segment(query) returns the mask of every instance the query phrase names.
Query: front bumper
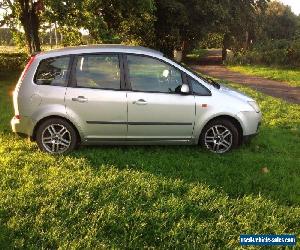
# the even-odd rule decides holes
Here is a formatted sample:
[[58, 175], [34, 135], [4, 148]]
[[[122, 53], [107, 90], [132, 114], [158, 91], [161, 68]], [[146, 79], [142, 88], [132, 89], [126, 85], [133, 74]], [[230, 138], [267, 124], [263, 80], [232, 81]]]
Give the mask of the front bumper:
[[34, 125], [32, 120], [31, 119], [27, 117], [23, 117], [17, 118], [18, 117], [13, 117], [11, 121], [11, 123], [12, 131], [18, 134], [25, 135], [31, 137], [33, 132]]
[[237, 117], [241, 124], [243, 131], [243, 136], [249, 136], [257, 134], [259, 132], [259, 128], [262, 120], [262, 113], [260, 112], [258, 113], [254, 111], [245, 111], [247, 112], [242, 112], [238, 113]]
[[255, 134], [243, 136], [242, 142], [243, 144], [247, 144], [251, 142], [251, 141], [258, 133]]

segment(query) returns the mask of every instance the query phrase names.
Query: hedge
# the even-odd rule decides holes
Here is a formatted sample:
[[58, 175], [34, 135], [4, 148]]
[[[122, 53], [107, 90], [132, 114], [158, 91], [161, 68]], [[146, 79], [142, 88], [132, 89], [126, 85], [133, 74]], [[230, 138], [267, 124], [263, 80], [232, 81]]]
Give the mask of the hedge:
[[28, 54], [24, 53], [0, 53], [0, 71], [9, 71], [22, 70], [25, 66], [28, 59]]
[[243, 65], [248, 64], [252, 64], [261, 65], [259, 64], [268, 65], [283, 66], [300, 67], [300, 40], [295, 40], [291, 42], [284, 40], [279, 40], [275, 41], [269, 41], [256, 46], [252, 50], [236, 52], [233, 56], [229, 57], [226, 62], [229, 64], [238, 64]]

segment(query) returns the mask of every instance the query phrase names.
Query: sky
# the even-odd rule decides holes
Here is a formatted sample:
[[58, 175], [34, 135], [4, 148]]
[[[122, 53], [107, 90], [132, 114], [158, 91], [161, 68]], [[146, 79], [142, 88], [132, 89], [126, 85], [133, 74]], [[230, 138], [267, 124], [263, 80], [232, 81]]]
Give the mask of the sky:
[[287, 5], [291, 6], [293, 12], [297, 15], [299, 15], [300, 13], [300, 0], [281, 0], [279, 1]]

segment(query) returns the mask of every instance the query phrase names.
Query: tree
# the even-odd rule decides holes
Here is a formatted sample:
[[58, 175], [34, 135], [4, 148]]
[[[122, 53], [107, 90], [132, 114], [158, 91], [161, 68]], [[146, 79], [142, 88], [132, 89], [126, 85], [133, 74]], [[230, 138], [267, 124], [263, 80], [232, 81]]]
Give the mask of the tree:
[[227, 0], [229, 1], [224, 1], [225, 5], [224, 9], [225, 11], [223, 17], [222, 24], [219, 28], [219, 32], [223, 33], [222, 61], [225, 61], [227, 56], [227, 50], [232, 46], [235, 50], [244, 49], [248, 49], [250, 42], [255, 40], [261, 23], [260, 14], [264, 12], [267, 6], [268, 0]]
[[264, 16], [263, 17], [263, 35], [268, 39], [292, 39], [295, 35], [297, 31], [297, 27], [298, 23], [297, 16], [292, 12], [290, 7], [281, 3], [276, 1], [273, 1], [269, 3]]
[[220, 17], [223, 16], [223, 11], [224, 1], [212, 0], [192, 0], [188, 1], [182, 0], [156, 0], [156, 21], [155, 23], [156, 47], [165, 52], [166, 54], [171, 55], [174, 49], [180, 49], [185, 53], [193, 48], [204, 37], [206, 33], [214, 27], [220, 25]]
[[133, 44], [150, 45], [149, 41], [153, 41], [153, 23], [154, 17], [153, 13], [155, 7], [152, 0], [85, 0], [81, 1], [77, 0], [69, 0], [67, 5], [59, 0], [45, 0], [46, 6], [47, 6], [46, 11], [47, 20], [58, 21], [59, 26], [68, 26], [75, 27], [78, 29], [83, 28], [89, 31], [89, 33], [95, 42], [100, 43], [120, 43], [120, 42]]
[[43, 4], [41, 0], [34, 1], [32, 0], [2, 0], [2, 3], [0, 4], [0, 8], [5, 11], [4, 18], [0, 21], [0, 25], [8, 24], [9, 25], [15, 24], [17, 20], [20, 22], [24, 30], [28, 49], [30, 53], [37, 52], [41, 50], [40, 45], [39, 35], [38, 35], [40, 23], [39, 20], [39, 13], [43, 8]]
[[13, 38], [11, 30], [8, 28], [1, 28], [0, 31], [0, 45], [12, 45], [13, 41]]

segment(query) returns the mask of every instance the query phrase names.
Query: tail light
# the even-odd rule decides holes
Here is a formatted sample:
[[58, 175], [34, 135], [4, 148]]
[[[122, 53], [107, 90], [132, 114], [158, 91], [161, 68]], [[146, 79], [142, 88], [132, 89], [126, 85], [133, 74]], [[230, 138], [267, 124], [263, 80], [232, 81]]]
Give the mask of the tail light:
[[34, 60], [36, 56], [37, 55], [32, 55], [34, 56], [31, 56], [30, 60], [29, 60], [24, 69], [20, 78], [22, 82], [26, 74]]

